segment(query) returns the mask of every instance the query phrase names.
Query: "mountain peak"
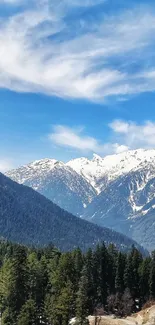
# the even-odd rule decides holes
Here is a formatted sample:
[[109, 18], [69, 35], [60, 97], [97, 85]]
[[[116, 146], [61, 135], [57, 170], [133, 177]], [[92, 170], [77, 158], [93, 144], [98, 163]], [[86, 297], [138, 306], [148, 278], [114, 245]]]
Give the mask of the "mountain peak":
[[94, 162], [98, 161], [103, 160], [103, 158], [97, 154], [95, 153], [93, 153], [93, 157], [92, 161]]
[[67, 164], [74, 169], [78, 173], [85, 177], [87, 180], [97, 191], [99, 194], [105, 187], [105, 181], [108, 182], [116, 179], [120, 176], [124, 175], [132, 171], [147, 167], [151, 164], [155, 167], [155, 149], [150, 150], [144, 149], [138, 149], [136, 150], [129, 150], [125, 152], [106, 156], [103, 158], [96, 154], [93, 154], [93, 159], [91, 160], [84, 158], [74, 159]]
[[37, 168], [45, 166], [46, 167], [52, 168], [59, 163], [61, 163], [57, 160], [55, 159], [43, 158], [45, 159], [37, 160], [29, 164], [28, 166], [32, 166], [34, 168], [36, 167]]
[[[74, 159], [65, 164], [54, 159], [47, 158], [35, 161], [27, 165], [7, 173], [8, 176], [17, 182], [24, 184], [34, 189], [45, 196], [64, 209], [78, 216], [83, 216], [94, 222], [96, 221], [104, 223], [111, 228], [118, 230], [124, 229], [121, 222], [117, 222], [117, 215], [123, 221], [122, 216], [126, 219], [127, 215], [128, 224], [133, 228], [129, 229], [129, 235], [136, 227], [136, 225], [133, 226], [133, 221], [139, 220], [139, 216], [154, 222], [155, 200], [155, 150], [137, 149], [139, 150], [131, 150], [122, 153], [110, 155], [103, 158], [96, 154], [90, 160], [85, 157]], [[149, 237], [147, 233], [143, 243], [150, 247], [147, 242]], [[142, 236], [138, 231], [139, 226], [141, 230], [141, 225], [137, 224], [137, 230], [136, 236]], [[133, 238], [136, 238], [133, 232]]]
[[37, 191], [41, 194], [45, 196], [64, 209], [72, 213], [76, 214], [82, 213], [84, 207], [86, 207], [92, 200], [95, 196], [96, 192], [92, 186], [84, 178], [68, 165], [54, 159], [45, 158], [45, 159], [38, 160], [14, 170], [7, 173], [7, 176], [19, 183], [31, 187]]
[[[99, 193], [104, 190], [107, 183], [112, 181], [116, 179], [120, 176], [128, 174], [129, 172], [138, 170], [142, 168], [146, 168], [148, 169], [150, 165], [155, 169], [155, 150], [138, 149], [136, 150], [131, 150], [121, 153], [106, 156], [102, 158], [102, 157], [95, 153], [93, 154], [93, 158], [89, 160], [87, 157], [82, 157], [74, 159], [66, 163], [64, 163], [55, 159], [46, 158], [39, 160], [37, 160], [27, 165], [21, 167], [16, 170], [7, 172], [7, 175], [16, 180], [23, 183], [23, 176], [24, 178], [24, 183], [28, 178], [28, 180], [35, 177], [43, 177], [47, 175], [56, 169], [62, 170], [61, 174], [65, 173], [65, 169], [71, 168], [75, 172], [83, 178]], [[35, 189], [37, 188], [35, 185]]]

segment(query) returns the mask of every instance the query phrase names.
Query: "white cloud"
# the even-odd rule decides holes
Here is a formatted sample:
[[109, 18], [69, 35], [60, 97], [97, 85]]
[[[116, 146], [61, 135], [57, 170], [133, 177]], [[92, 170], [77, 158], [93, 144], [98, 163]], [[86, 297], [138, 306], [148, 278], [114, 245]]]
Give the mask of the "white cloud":
[[114, 146], [114, 148], [113, 152], [117, 154], [124, 152], [130, 149], [129, 148], [127, 145], [120, 144], [116, 144], [112, 145], [111, 143], [110, 147], [111, 149], [111, 146]]
[[123, 145], [119, 145], [118, 143], [102, 143], [98, 140], [93, 137], [88, 136], [83, 132], [86, 131], [82, 128], [71, 128], [66, 126], [60, 125], [56, 125], [53, 127], [53, 131], [49, 136], [49, 138], [52, 143], [57, 145], [61, 147], [71, 148], [81, 152], [88, 152], [86, 153], [93, 152], [98, 153], [104, 155], [111, 153], [118, 153], [128, 150], [127, 146]]
[[53, 127], [53, 133], [49, 135], [49, 139], [54, 143], [58, 145], [70, 148], [74, 148], [81, 151], [94, 151], [98, 152], [99, 148], [100, 150], [100, 145], [96, 139], [92, 137], [87, 136], [83, 134], [83, 129], [79, 128], [74, 129], [72, 128], [67, 127], [67, 126], [58, 125]]
[[[113, 122], [108, 125], [111, 130], [110, 138], [108, 142], [104, 142], [97, 139], [93, 137], [86, 135], [84, 128], [71, 128], [66, 126], [60, 125], [56, 125], [53, 127], [53, 131], [49, 136], [49, 140], [54, 144], [61, 147], [70, 148], [77, 151], [86, 153], [90, 153], [94, 152], [103, 155], [103, 156], [108, 154], [119, 153], [126, 151], [130, 149], [137, 149], [141, 148], [150, 149], [155, 148], [155, 122], [146, 121], [142, 124], [136, 124], [135, 122], [131, 121], [114, 120]], [[104, 135], [104, 129], [103, 132]]]
[[[75, 18], [75, 10], [79, 11], [79, 7], [90, 7], [105, 1], [101, 0], [74, 1], [66, 0], [62, 0], [58, 5], [58, 1], [40, 0], [38, 3], [32, 1], [32, 10], [25, 9], [19, 14], [15, 14], [11, 17], [5, 17], [0, 20], [0, 87], [9, 89], [20, 92], [39, 92], [55, 96], [67, 98], [80, 98], [95, 101], [102, 101], [111, 96], [115, 96], [120, 99], [133, 94], [149, 91], [155, 91], [155, 66], [150, 65], [150, 51], [154, 47], [155, 37], [155, 13], [150, 9], [141, 10], [136, 9], [130, 12], [125, 12], [119, 15], [109, 16], [96, 22], [95, 20], [90, 22], [85, 18], [81, 17]], [[67, 19], [69, 13], [72, 18], [72, 10], [74, 10], [74, 19]], [[113, 63], [117, 60], [117, 64]]]
[[155, 148], [155, 122], [150, 121], [146, 121], [142, 124], [138, 124], [132, 121], [128, 122], [119, 120], [115, 120], [109, 125], [112, 130], [114, 134], [115, 138], [131, 149], [144, 148]]
[[122, 134], [127, 134], [129, 130], [130, 124], [127, 122], [120, 120], [114, 120], [113, 122], [109, 124], [110, 127], [114, 132]]
[[13, 167], [13, 165], [11, 161], [7, 159], [1, 159], [0, 157], [0, 172], [2, 172], [2, 173], [7, 171], [8, 170], [12, 169]]

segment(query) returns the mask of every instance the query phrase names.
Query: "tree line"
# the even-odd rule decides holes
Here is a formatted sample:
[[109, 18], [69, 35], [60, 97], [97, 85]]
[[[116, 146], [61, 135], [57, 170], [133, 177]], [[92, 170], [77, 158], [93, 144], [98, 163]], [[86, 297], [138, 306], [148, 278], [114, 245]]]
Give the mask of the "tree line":
[[70, 252], [62, 253], [51, 245], [42, 249], [30, 248], [8, 242], [0, 241], [0, 309], [2, 320], [2, 325], [37, 325], [41, 324], [52, 325], [68, 325], [70, 320], [75, 317], [77, 325], [83, 325], [88, 324], [87, 315], [101, 315], [105, 313], [112, 313], [121, 316], [126, 316], [140, 309], [150, 299], [155, 299], [155, 252], [150, 256], [143, 256], [134, 246], [129, 253], [119, 252], [113, 244], [106, 248], [104, 243], [97, 246], [95, 250], [90, 249], [84, 254], [80, 249], [76, 249]]

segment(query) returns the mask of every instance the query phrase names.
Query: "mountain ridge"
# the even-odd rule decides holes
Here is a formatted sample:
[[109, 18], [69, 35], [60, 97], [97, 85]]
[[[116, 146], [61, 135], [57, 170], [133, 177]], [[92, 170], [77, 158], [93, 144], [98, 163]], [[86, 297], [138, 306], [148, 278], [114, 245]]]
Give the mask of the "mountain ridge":
[[133, 244], [144, 252], [144, 251], [136, 242], [129, 238], [110, 229], [100, 227], [75, 216], [65, 211], [37, 192], [30, 188], [19, 184], [13, 181], [4, 175], [0, 173], [0, 236], [12, 241], [15, 241], [23, 244], [36, 245], [45, 245], [52, 242], [54, 245], [62, 250], [69, 250], [78, 247], [84, 250], [95, 247], [97, 244], [103, 241], [107, 244], [113, 243], [121, 249], [129, 249]]
[[[146, 166], [146, 164], [151, 163], [155, 166], [155, 149], [147, 150], [149, 149], [138, 149], [136, 150], [129, 150], [122, 153], [111, 155], [106, 156], [102, 158], [98, 155], [94, 154], [91, 160], [83, 158], [84, 157], [71, 160], [67, 164], [79, 173], [86, 177], [94, 188], [96, 188], [99, 193], [105, 188], [108, 182], [118, 178], [119, 176], [124, 175], [132, 171]], [[103, 181], [105, 177], [105, 183], [101, 185], [101, 180]]]
[[155, 177], [149, 178], [147, 179], [148, 170], [144, 171], [143, 167], [142, 170], [134, 171], [126, 175], [120, 177], [109, 184], [104, 191], [99, 194], [90, 204], [85, 210], [81, 218], [83, 218], [101, 226], [105, 225], [110, 228], [119, 231], [136, 240], [150, 251], [155, 248], [155, 241], [154, 237], [155, 227]]
[[[155, 149], [139, 149], [135, 150], [129, 150], [118, 154], [108, 155], [102, 158], [98, 155], [94, 153], [92, 160], [85, 157], [77, 158], [71, 160], [65, 163], [52, 158], [46, 158], [34, 161], [28, 164], [26, 164], [15, 169], [10, 170], [5, 173], [6, 175], [14, 177], [18, 177], [18, 171], [24, 169], [28, 172], [28, 176], [31, 177], [31, 168], [33, 173], [34, 173], [40, 170], [41, 174], [45, 170], [46, 172], [52, 170], [57, 165], [65, 167], [70, 167], [80, 175], [83, 177], [95, 188], [94, 182], [91, 177], [95, 178], [97, 180], [103, 177], [109, 173], [109, 180], [113, 180], [122, 175], [126, 174], [131, 171], [140, 168], [144, 168], [147, 164], [152, 163], [155, 167]], [[23, 182], [23, 178], [17, 180]]]
[[[155, 150], [138, 149], [127, 151], [123, 153], [107, 156], [102, 158], [98, 155], [94, 154], [92, 160], [85, 157], [74, 159], [66, 163], [61, 162], [51, 159], [45, 159], [37, 161], [6, 174], [14, 180], [30, 186], [37, 190], [36, 182], [38, 182], [40, 176], [35, 178], [37, 167], [42, 179], [41, 189], [38, 190], [44, 195], [66, 210], [99, 225], [109, 227], [131, 237], [150, 250], [155, 247], [152, 231], [146, 227], [146, 219], [152, 228], [154, 223], [153, 217], [155, 214]], [[30, 166], [33, 167], [31, 172]], [[25, 173], [25, 167], [27, 174]]]
[[16, 170], [13, 170], [5, 174], [13, 180], [21, 184], [31, 187], [58, 205], [62, 208], [76, 215], [78, 215], [82, 213], [84, 207], [86, 207], [93, 199], [96, 195], [96, 192], [92, 185], [87, 182], [87, 180], [70, 167], [63, 163], [53, 159], [49, 159], [45, 158], [47, 159], [38, 160], [26, 165], [20, 167]]

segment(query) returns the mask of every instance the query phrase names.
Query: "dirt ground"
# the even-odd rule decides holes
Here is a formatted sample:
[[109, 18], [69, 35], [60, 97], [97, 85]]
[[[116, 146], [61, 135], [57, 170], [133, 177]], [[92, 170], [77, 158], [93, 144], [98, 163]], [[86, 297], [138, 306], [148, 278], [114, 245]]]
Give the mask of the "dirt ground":
[[112, 316], [101, 316], [97, 317], [96, 322], [95, 319], [93, 316], [91, 316], [89, 318], [90, 325], [144, 325], [142, 324], [149, 325], [155, 325], [155, 305], [151, 307], [141, 311], [138, 313], [124, 319], [115, 318]]

